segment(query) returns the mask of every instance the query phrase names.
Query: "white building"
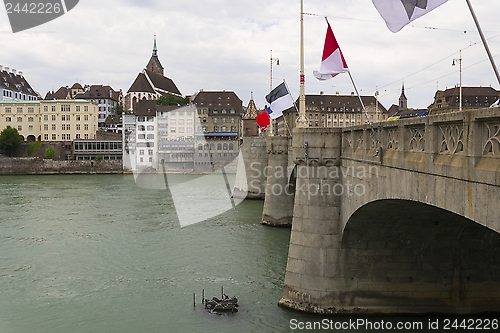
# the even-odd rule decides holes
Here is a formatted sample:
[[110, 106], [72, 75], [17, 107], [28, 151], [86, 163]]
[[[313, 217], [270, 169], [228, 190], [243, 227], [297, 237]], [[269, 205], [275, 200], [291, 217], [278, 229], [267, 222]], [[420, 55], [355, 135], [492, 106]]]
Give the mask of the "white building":
[[119, 102], [122, 98], [122, 91], [117, 91], [113, 90], [110, 86], [96, 85], [93, 85], [86, 87], [85, 91], [76, 95], [74, 99], [82, 99], [89, 100], [98, 104], [98, 125], [99, 129], [104, 129], [106, 119], [110, 116], [114, 114], [117, 106]]
[[0, 64], [0, 101], [33, 101], [38, 100], [38, 95], [29, 84], [25, 78], [22, 72], [18, 72], [14, 69], [10, 69], [9, 67], [4, 67]]
[[124, 168], [134, 171], [140, 171], [150, 168], [161, 171], [164, 166], [168, 169], [192, 171], [194, 167], [195, 127], [197, 117], [196, 108], [192, 105], [182, 107], [157, 105], [155, 100], [137, 102], [133, 115], [123, 115], [122, 120], [123, 124]]

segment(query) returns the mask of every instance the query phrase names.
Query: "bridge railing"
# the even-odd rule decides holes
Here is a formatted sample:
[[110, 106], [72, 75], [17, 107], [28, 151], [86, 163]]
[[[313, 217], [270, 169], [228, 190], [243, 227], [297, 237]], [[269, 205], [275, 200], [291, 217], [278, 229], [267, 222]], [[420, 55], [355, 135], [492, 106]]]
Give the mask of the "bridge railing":
[[341, 154], [343, 159], [392, 167], [496, 185], [500, 185], [500, 107], [434, 115], [418, 118], [401, 119], [374, 124], [374, 129], [367, 125], [355, 126], [342, 129], [342, 147]]

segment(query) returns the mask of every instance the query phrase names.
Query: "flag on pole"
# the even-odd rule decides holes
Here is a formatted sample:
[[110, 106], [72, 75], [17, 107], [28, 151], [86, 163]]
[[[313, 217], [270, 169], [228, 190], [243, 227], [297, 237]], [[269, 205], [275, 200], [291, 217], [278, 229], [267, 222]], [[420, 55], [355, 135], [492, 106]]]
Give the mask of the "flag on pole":
[[257, 122], [262, 131], [264, 131], [270, 124], [270, 118], [267, 110], [257, 116], [255, 119]]
[[398, 32], [406, 25], [416, 19], [424, 15], [448, 1], [449, 0], [371, 0], [382, 17], [385, 21], [387, 26], [391, 32]]
[[282, 115], [284, 111], [294, 106], [294, 103], [292, 97], [285, 84], [285, 82], [283, 82], [276, 87], [265, 97], [267, 102], [271, 104], [269, 106], [267, 109], [269, 116], [273, 119], [275, 119]]
[[331, 28], [330, 24], [327, 22], [328, 25], [326, 35], [322, 58], [322, 60], [319, 71], [313, 71], [313, 75], [319, 80], [325, 80], [330, 79], [341, 73], [347, 72], [349, 70], [340, 48]]

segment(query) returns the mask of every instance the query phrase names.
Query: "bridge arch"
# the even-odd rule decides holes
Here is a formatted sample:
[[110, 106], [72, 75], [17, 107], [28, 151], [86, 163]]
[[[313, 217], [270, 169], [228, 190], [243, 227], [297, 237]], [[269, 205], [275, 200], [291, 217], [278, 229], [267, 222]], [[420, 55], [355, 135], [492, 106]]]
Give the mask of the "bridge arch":
[[500, 279], [500, 234], [460, 215], [426, 204], [408, 200], [379, 200], [368, 203], [356, 210], [349, 219], [343, 231], [340, 254], [340, 275], [344, 278], [347, 304], [370, 309], [375, 302], [380, 309], [407, 312], [419, 312], [419, 308], [434, 312], [466, 313], [491, 310], [500, 308], [500, 293], [496, 292]]

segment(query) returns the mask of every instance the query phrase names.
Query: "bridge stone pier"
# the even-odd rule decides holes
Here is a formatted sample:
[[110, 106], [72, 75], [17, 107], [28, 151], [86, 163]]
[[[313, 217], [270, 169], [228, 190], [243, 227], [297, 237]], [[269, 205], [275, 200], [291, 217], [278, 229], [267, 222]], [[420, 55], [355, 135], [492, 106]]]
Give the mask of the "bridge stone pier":
[[[291, 144], [291, 138], [285, 137], [273, 137], [267, 137], [267, 146], [268, 160], [267, 167], [263, 168], [266, 179], [266, 189], [264, 207], [263, 209], [262, 224], [277, 227], [290, 227], [292, 224], [295, 189], [294, 184], [291, 184], [288, 176], [293, 169], [293, 163], [289, 157], [293, 156], [290, 152]], [[260, 167], [254, 163], [254, 166]]]
[[[500, 108], [489, 108], [477, 110], [381, 123], [373, 129], [368, 126], [359, 126], [340, 129], [294, 129], [291, 158], [296, 168], [285, 177], [295, 187], [293, 210], [292, 228], [283, 295], [278, 304], [298, 310], [322, 314], [349, 313], [443, 313], [464, 314], [500, 311], [500, 177]], [[266, 191], [266, 204], [279, 201], [274, 192]]]

